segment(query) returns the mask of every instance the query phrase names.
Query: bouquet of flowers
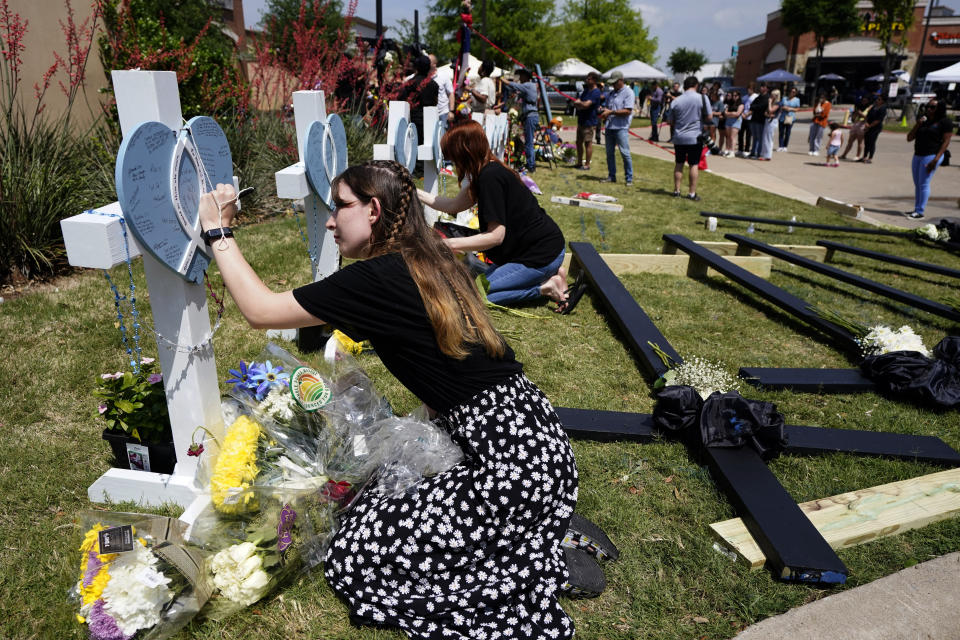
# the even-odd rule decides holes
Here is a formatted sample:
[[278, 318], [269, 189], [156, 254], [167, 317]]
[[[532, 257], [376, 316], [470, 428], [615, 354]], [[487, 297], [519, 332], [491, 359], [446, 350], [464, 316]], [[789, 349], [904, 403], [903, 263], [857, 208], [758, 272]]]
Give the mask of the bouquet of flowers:
[[254, 487], [258, 510], [235, 516], [227, 516], [212, 506], [202, 512], [191, 527], [190, 540], [206, 551], [208, 556], [203, 568], [205, 578], [211, 586], [212, 596], [203, 611], [204, 616], [218, 620], [255, 603], [303, 571], [314, 565], [332, 529], [333, 513], [340, 503], [323, 493], [262, 487]]
[[885, 325], [879, 325], [868, 326], [845, 317], [837, 312], [823, 309], [814, 306], [810, 309], [822, 318], [847, 330], [853, 335], [862, 352], [863, 357], [901, 351], [910, 351], [917, 352], [929, 358], [930, 352], [923, 343], [922, 338], [908, 325], [904, 325], [895, 330]]
[[77, 622], [87, 625], [90, 638], [95, 640], [162, 639], [173, 635], [198, 613], [209, 597], [209, 586], [199, 571], [203, 558], [197, 551], [184, 545], [182, 535], [182, 524], [170, 518], [135, 514], [91, 512], [81, 516], [86, 530], [80, 549], [79, 577], [70, 595], [78, 605]]
[[933, 224], [928, 223], [914, 229], [914, 231], [918, 237], [940, 242], [947, 241], [951, 238], [949, 230], [946, 228], [939, 228]]
[[725, 393], [732, 391], [740, 391], [739, 380], [733, 375], [720, 363], [693, 356], [678, 364], [665, 352], [658, 345], [647, 342], [668, 369], [654, 384], [654, 389], [658, 390], [668, 386], [692, 386], [702, 398], [706, 399], [715, 392]]

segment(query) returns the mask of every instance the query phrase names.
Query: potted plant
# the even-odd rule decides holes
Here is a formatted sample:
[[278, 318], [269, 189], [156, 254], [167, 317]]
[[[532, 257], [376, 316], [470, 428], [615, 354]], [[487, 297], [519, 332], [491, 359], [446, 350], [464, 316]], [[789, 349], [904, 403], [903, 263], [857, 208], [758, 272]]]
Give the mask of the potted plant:
[[100, 375], [97, 388], [92, 394], [99, 399], [98, 413], [107, 422], [102, 437], [109, 442], [116, 458], [115, 467], [171, 474], [176, 463], [176, 458], [168, 412], [162, 374], [155, 372], [155, 360], [151, 358], [142, 358], [138, 373], [126, 372], [105, 373]]

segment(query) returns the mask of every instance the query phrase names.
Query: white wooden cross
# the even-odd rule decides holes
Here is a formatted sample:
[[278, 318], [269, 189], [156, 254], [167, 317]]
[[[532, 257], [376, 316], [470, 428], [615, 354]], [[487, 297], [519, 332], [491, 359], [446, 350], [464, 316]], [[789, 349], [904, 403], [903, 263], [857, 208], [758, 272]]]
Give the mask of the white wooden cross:
[[[302, 199], [304, 204], [304, 215], [307, 234], [308, 253], [311, 258], [313, 280], [318, 281], [337, 271], [340, 265], [340, 254], [332, 234], [324, 228], [330, 214], [329, 209], [311, 188], [306, 175], [305, 159], [306, 137], [312, 122], [326, 120], [325, 95], [323, 91], [297, 91], [292, 94], [298, 145], [299, 161], [275, 173], [278, 198]], [[277, 336], [287, 340], [295, 340], [299, 334], [298, 330], [268, 331], [268, 337]]]
[[[157, 343], [177, 459], [173, 475], [113, 468], [104, 474], [88, 488], [90, 501], [129, 501], [152, 506], [173, 503], [189, 508], [204, 491], [195, 481], [198, 458], [186, 455], [195, 428], [202, 424], [221, 442], [223, 431], [219, 385], [212, 344], [208, 341], [203, 348], [187, 353]], [[128, 228], [129, 258], [142, 254], [155, 331], [185, 346], [201, 344], [211, 333], [205, 285], [191, 283], [176, 274], [151, 255], [141, 251]], [[175, 131], [183, 127], [176, 75], [169, 71], [113, 71], [112, 76], [122, 134], [126, 137], [141, 121], [158, 121]], [[84, 213], [61, 221], [69, 263], [80, 267], [107, 269], [127, 261], [121, 222], [118, 217]], [[119, 202], [94, 209], [99, 212], [122, 215]], [[204, 445], [209, 451], [214, 444], [208, 440]]]

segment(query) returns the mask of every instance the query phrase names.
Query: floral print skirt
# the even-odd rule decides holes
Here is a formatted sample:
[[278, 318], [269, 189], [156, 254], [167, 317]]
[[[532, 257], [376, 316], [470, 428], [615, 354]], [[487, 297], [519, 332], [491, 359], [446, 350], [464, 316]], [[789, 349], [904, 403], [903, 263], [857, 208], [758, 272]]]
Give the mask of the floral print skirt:
[[398, 627], [415, 639], [571, 638], [575, 627], [555, 598], [567, 576], [560, 545], [577, 500], [577, 471], [570, 443], [548, 399], [522, 374], [517, 374], [437, 418], [464, 452], [465, 460], [448, 471], [423, 481], [405, 495], [391, 498], [377, 491], [366, 491], [346, 515], [325, 557], [325, 573], [331, 588], [349, 603], [352, 618], [359, 623]]

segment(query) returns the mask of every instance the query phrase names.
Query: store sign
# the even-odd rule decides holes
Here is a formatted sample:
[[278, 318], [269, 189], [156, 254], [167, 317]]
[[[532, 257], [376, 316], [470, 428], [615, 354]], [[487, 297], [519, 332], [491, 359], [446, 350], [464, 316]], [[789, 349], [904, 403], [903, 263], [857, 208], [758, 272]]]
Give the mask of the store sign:
[[943, 46], [960, 45], [960, 32], [954, 32], [950, 33], [944, 32], [931, 32], [930, 37], [933, 44], [939, 46]]
[[[860, 29], [862, 32], [873, 33], [879, 32], [881, 28], [881, 24], [876, 22], [866, 21], [860, 25]], [[897, 32], [901, 32], [906, 30], [904, 23], [893, 23], [891, 26], [892, 31]]]

